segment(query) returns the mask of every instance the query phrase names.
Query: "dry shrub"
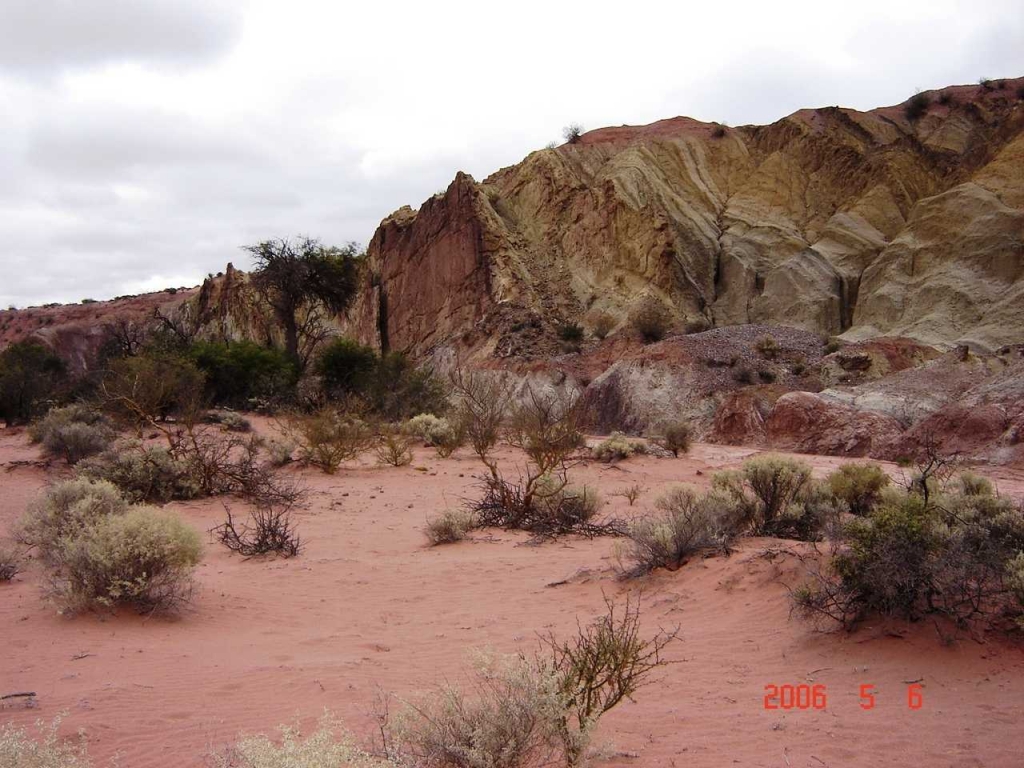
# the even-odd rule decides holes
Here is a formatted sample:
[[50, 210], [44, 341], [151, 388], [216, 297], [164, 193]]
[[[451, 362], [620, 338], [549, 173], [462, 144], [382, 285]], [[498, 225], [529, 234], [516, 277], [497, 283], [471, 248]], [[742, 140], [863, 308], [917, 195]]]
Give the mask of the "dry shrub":
[[635, 483], [611, 495], [622, 497], [626, 499], [631, 508], [644, 491], [644, 487], [639, 483]]
[[755, 375], [752, 369], [744, 365], [733, 369], [732, 378], [738, 383], [746, 385], [753, 384]]
[[468, 371], [459, 366], [452, 372], [451, 381], [457, 400], [457, 418], [473, 451], [484, 464], [491, 468], [490, 453], [500, 438], [512, 409], [513, 394], [511, 388], [505, 379], [479, 371]]
[[31, 428], [30, 434], [33, 441], [41, 443], [49, 455], [62, 457], [68, 464], [73, 465], [85, 458], [96, 454], [106, 449], [114, 439], [115, 434], [108, 421], [102, 414], [82, 404], [76, 404], [65, 407], [53, 409], [41, 420]]
[[102, 517], [72, 538], [64, 538], [58, 543], [55, 566], [51, 572], [51, 593], [62, 606], [71, 610], [85, 608], [110, 609], [126, 604], [141, 611], [165, 611], [173, 609], [188, 601], [192, 593], [192, 571], [202, 557], [202, 546], [199, 534], [173, 515], [149, 507], [133, 507], [123, 514]]
[[689, 451], [692, 438], [692, 431], [687, 423], [679, 421], [664, 425], [661, 430], [661, 435], [657, 442], [662, 448], [671, 452], [673, 456], [678, 457], [680, 453], [685, 453]]
[[134, 503], [144, 502], [162, 504], [172, 500], [192, 499], [201, 494], [201, 488], [192, 480], [187, 463], [174, 459], [169, 450], [160, 446], [146, 446], [138, 442], [131, 441], [117, 444], [98, 455], [81, 462], [77, 469], [79, 475], [88, 479], [108, 481], [116, 486], [127, 500]]
[[737, 521], [732, 514], [733, 508], [724, 497], [714, 494], [699, 495], [691, 488], [682, 485], [671, 488], [658, 498], [655, 504], [660, 513], [656, 516], [639, 518], [631, 522], [626, 530], [626, 541], [620, 549], [620, 559], [628, 562], [627, 575], [636, 576], [648, 573], [656, 568], [678, 569], [692, 556], [705, 553], [726, 551], [736, 532]]
[[289, 435], [294, 437], [298, 445], [300, 460], [317, 467], [329, 474], [335, 473], [343, 462], [354, 460], [373, 446], [374, 430], [360, 419], [326, 408], [308, 416], [294, 418], [287, 428]]
[[7, 768], [90, 768], [92, 764], [87, 755], [85, 739], [81, 737], [77, 742], [69, 742], [59, 736], [59, 729], [62, 717], [58, 716], [49, 724], [38, 721], [36, 725], [39, 737], [34, 739], [26, 730], [11, 723], [0, 726], [0, 766]]
[[606, 463], [628, 459], [636, 454], [645, 452], [645, 447], [642, 441], [632, 440], [619, 432], [613, 432], [611, 435], [592, 449], [592, 455], [597, 459]]
[[376, 456], [381, 463], [395, 467], [405, 466], [411, 463], [413, 457], [409, 439], [403, 435], [387, 429], [379, 438], [375, 450]]
[[590, 320], [594, 337], [600, 340], [604, 339], [610, 334], [617, 324], [615, 317], [607, 312], [596, 312], [591, 315]]
[[879, 465], [868, 463], [863, 464], [851, 463], [840, 466], [830, 474], [827, 481], [834, 495], [846, 502], [851, 513], [860, 516], [866, 515], [879, 500], [882, 490], [890, 484], [890, 478]]
[[82, 478], [57, 483], [50, 487], [39, 497], [31, 502], [17, 529], [17, 539], [26, 546], [33, 547], [44, 564], [51, 566], [61, 561], [63, 542], [77, 538], [86, 529], [109, 516], [124, 515], [130, 506], [113, 484], [105, 481], [92, 481]]
[[773, 360], [780, 354], [780, 346], [775, 338], [772, 335], [768, 334], [756, 340], [755, 348], [764, 359]]
[[663, 339], [668, 331], [670, 324], [670, 318], [663, 305], [656, 301], [647, 301], [635, 311], [631, 319], [631, 325], [645, 344], [659, 341]]
[[6, 582], [11, 580], [22, 570], [22, 558], [20, 553], [12, 546], [0, 544], [0, 582]]
[[214, 532], [220, 542], [230, 550], [247, 557], [269, 554], [291, 557], [298, 556], [303, 543], [298, 535], [291, 517], [292, 503], [281, 504], [257, 504], [253, 506], [248, 521], [238, 524], [230, 510], [226, 508], [227, 520], [215, 528]]
[[267, 451], [270, 464], [275, 467], [281, 467], [293, 461], [293, 455], [296, 449], [296, 444], [290, 440], [284, 439], [270, 439], [265, 445]]
[[423, 441], [426, 445], [433, 446], [436, 434], [448, 429], [447, 419], [432, 414], [422, 413], [409, 419], [403, 426], [403, 431]]
[[958, 478], [960, 493], [965, 496], [994, 496], [994, 488], [991, 482], [986, 478], [970, 472], [961, 472]]
[[263, 734], [249, 736], [241, 739], [225, 753], [212, 756], [215, 768], [370, 768], [375, 765], [383, 768], [387, 763], [374, 758], [358, 748], [352, 739], [330, 715], [324, 715], [316, 731], [308, 735], [303, 734], [297, 727], [283, 726], [279, 729], [279, 739], [275, 740]]
[[252, 427], [251, 422], [239, 413], [232, 411], [212, 411], [206, 415], [206, 419], [211, 423], [219, 424], [228, 431], [243, 433], [247, 433], [252, 431]]
[[595, 522], [599, 502], [596, 491], [585, 487], [578, 489], [568, 486], [564, 476], [558, 479], [549, 477], [539, 478], [531, 485], [528, 478], [515, 483], [498, 476], [489, 475], [482, 478], [481, 482], [483, 491], [480, 499], [471, 502], [469, 507], [481, 527], [497, 527], [530, 532], [539, 537], [547, 537], [573, 533], [586, 536], [617, 535], [621, 528], [615, 521]]
[[427, 521], [425, 533], [431, 545], [436, 545], [456, 542], [464, 539], [468, 533], [477, 526], [476, 516], [473, 512], [465, 510], [446, 510], [442, 514]]

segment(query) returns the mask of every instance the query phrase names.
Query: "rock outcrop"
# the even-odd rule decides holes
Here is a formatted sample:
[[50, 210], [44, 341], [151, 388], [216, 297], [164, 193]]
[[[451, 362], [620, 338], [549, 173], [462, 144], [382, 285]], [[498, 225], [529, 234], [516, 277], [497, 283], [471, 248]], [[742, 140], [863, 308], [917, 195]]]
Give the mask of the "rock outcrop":
[[577, 142], [537, 152], [479, 183], [460, 172], [446, 192], [431, 198], [417, 212], [405, 207], [383, 221], [367, 249], [370, 266], [351, 327], [364, 339], [418, 355], [457, 337], [487, 353], [496, 351], [493, 333], [471, 338], [474, 327], [497, 313], [540, 316], [551, 322], [588, 320], [603, 311], [622, 323], [641, 302], [656, 300], [666, 307], [679, 327], [766, 323], [787, 325], [855, 340], [896, 334], [941, 347], [961, 343], [988, 350], [1024, 337], [1024, 104], [1021, 79], [984, 86], [957, 86], [925, 94], [931, 103], [923, 116], [911, 121], [902, 105], [864, 112], [836, 107], [800, 111], [771, 125], [727, 128], [678, 117], [643, 127], [606, 128], [586, 133]]

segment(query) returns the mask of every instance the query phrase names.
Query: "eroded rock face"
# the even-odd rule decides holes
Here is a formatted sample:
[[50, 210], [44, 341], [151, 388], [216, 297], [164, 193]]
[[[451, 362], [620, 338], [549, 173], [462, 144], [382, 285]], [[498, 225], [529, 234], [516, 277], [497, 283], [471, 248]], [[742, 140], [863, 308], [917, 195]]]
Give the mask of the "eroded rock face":
[[850, 456], [869, 456], [884, 457], [892, 452], [891, 446], [898, 442], [903, 431], [899, 421], [889, 416], [871, 411], [861, 410], [829, 400], [821, 395], [807, 392], [792, 392], [780, 397], [765, 422], [767, 440], [772, 447], [808, 453]]
[[839, 107], [800, 111], [772, 125], [722, 129], [681, 117], [642, 127], [607, 128], [587, 133], [575, 144], [539, 151], [479, 183], [460, 173], [446, 193], [429, 199], [417, 212], [404, 208], [384, 221], [369, 246], [370, 271], [353, 324], [364, 341], [378, 341], [417, 355], [472, 328], [499, 307], [512, 305], [552, 320], [590, 323], [598, 311], [622, 321], [643, 301], [663, 302], [677, 325], [782, 324], [855, 339], [901, 334], [939, 347], [961, 342], [986, 351], [1024, 336], [1024, 106], [1015, 93], [1023, 78], [991, 91], [968, 85], [943, 89], [952, 99], [911, 124], [900, 106], [863, 113]]

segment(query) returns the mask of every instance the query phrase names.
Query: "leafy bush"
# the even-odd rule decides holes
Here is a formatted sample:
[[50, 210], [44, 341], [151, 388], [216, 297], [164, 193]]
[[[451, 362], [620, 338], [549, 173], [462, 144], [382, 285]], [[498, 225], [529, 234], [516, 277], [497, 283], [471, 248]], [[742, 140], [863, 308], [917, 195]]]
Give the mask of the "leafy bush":
[[89, 768], [92, 764], [87, 756], [85, 739], [81, 738], [77, 743], [65, 741], [58, 733], [61, 720], [59, 716], [50, 724], [37, 723], [39, 738], [34, 740], [26, 730], [11, 723], [0, 726], [0, 766], [7, 768]]
[[465, 443], [466, 433], [463, 418], [450, 419], [437, 417], [431, 414], [420, 414], [408, 421], [403, 430], [420, 438], [428, 445], [436, 448], [439, 456], [446, 458]]
[[288, 397], [291, 393], [297, 377], [294, 365], [284, 353], [278, 350], [261, 346], [251, 341], [240, 341], [228, 343], [201, 341], [192, 343], [187, 352], [188, 356], [205, 375], [206, 394], [211, 401], [220, 404], [244, 406], [255, 400], [279, 401]]
[[56, 397], [66, 378], [65, 366], [59, 357], [47, 347], [35, 341], [23, 341], [10, 344], [0, 354], [0, 419], [9, 424], [26, 423], [46, 409], [48, 401]]
[[105, 481], [94, 482], [87, 479], [80, 478], [60, 482], [50, 487], [39, 497], [31, 502], [17, 529], [17, 537], [22, 543], [35, 548], [41, 560], [49, 566], [60, 560], [63, 543], [77, 537], [85, 530], [106, 517], [124, 515], [129, 507], [128, 502], [124, 500], [115, 486]]
[[646, 450], [644, 444], [637, 440], [631, 440], [619, 432], [613, 432], [611, 435], [592, 449], [592, 455], [599, 460], [605, 462], [611, 462], [627, 459], [638, 453], [642, 454]]
[[843, 464], [828, 476], [828, 482], [833, 494], [847, 503], [850, 513], [860, 516], [866, 515], [878, 501], [882, 490], [890, 484], [890, 478], [878, 464]]
[[655, 504], [660, 513], [655, 516], [636, 519], [626, 529], [626, 542], [620, 550], [620, 557], [631, 564], [626, 573], [633, 575], [642, 575], [657, 568], [678, 569], [692, 556], [705, 552], [726, 550], [735, 533], [735, 520], [730, 519], [729, 506], [722, 498], [712, 494], [700, 496], [690, 487], [675, 485], [658, 498]]
[[777, 358], [781, 350], [780, 346], [775, 338], [772, 335], [768, 334], [756, 340], [755, 348], [763, 358], [770, 360]]
[[713, 478], [713, 486], [731, 500], [740, 516], [746, 521], [754, 535], [782, 535], [790, 526], [790, 521], [784, 520], [783, 515], [795, 504], [810, 479], [811, 471], [807, 464], [773, 455], [766, 455], [749, 459], [739, 471], [719, 472]]
[[157, 352], [151, 354], [120, 359], [113, 362], [100, 383], [101, 396], [107, 408], [118, 416], [140, 428], [147, 426], [157, 427], [158, 423], [173, 417], [186, 421], [198, 419], [203, 409], [205, 376], [192, 361], [174, 354]]
[[356, 418], [342, 414], [332, 409], [324, 409], [312, 415], [295, 419], [289, 428], [297, 440], [300, 460], [317, 467], [329, 474], [334, 474], [343, 462], [352, 460], [371, 448], [374, 440], [373, 430], [364, 422]]
[[413, 457], [410, 447], [410, 442], [408, 438], [401, 434], [387, 429], [379, 438], [375, 450], [378, 459], [381, 463], [396, 467], [406, 466], [411, 463]]
[[680, 453], [685, 453], [689, 451], [692, 436], [690, 427], [687, 423], [679, 421], [665, 425], [661, 430], [662, 434], [658, 443], [665, 449], [672, 452], [673, 456], [678, 457]]
[[639, 335], [644, 343], [651, 343], [659, 341], [665, 337], [670, 325], [670, 320], [663, 306], [658, 302], [649, 301], [643, 304], [634, 314], [631, 320], [632, 326]]
[[112, 483], [129, 502], [136, 503], [143, 502], [161, 504], [174, 500], [190, 499], [201, 495], [201, 489], [192, 477], [187, 464], [172, 457], [168, 449], [160, 446], [147, 446], [135, 441], [119, 443], [100, 454], [80, 463], [77, 471], [80, 476], [93, 480], [103, 480]]
[[369, 409], [389, 421], [399, 421], [420, 413], [445, 413], [449, 406], [449, 388], [428, 368], [415, 366], [403, 353], [389, 352], [381, 358], [372, 384], [367, 395]]
[[201, 559], [202, 547], [200, 535], [175, 516], [149, 507], [133, 507], [123, 514], [101, 517], [73, 538], [64, 538], [58, 544], [56, 565], [51, 574], [53, 595], [65, 608], [113, 608], [123, 604], [142, 611], [170, 610], [190, 600], [192, 588], [191, 572]]
[[462, 540], [477, 524], [476, 516], [471, 512], [464, 510], [447, 510], [440, 515], [427, 521], [425, 533], [432, 546], [447, 543], [452, 543]]
[[434, 436], [443, 430], [448, 430], [448, 420], [431, 414], [424, 413], [413, 417], [407, 421], [403, 427], [403, 431], [422, 440], [426, 445], [434, 445]]
[[372, 385], [380, 361], [378, 356], [374, 350], [346, 337], [338, 337], [325, 346], [316, 363], [315, 370], [323, 379], [328, 392], [334, 397], [363, 393]]
[[42, 443], [44, 449], [49, 455], [63, 457], [68, 464], [73, 465], [85, 458], [105, 450], [114, 439], [114, 432], [103, 415], [82, 404], [76, 404], [51, 410], [44, 418], [32, 427], [30, 434], [34, 441]]

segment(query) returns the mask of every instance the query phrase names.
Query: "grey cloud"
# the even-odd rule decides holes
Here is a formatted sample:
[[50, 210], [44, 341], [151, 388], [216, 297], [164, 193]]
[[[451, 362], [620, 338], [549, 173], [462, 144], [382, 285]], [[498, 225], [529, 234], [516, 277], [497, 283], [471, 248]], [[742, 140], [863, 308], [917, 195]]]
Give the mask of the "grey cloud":
[[224, 3], [211, 0], [31, 0], [5, 0], [0, 6], [0, 70], [23, 75], [48, 75], [62, 71], [122, 61], [145, 61], [180, 65], [205, 60], [226, 50], [240, 36], [242, 17]]

